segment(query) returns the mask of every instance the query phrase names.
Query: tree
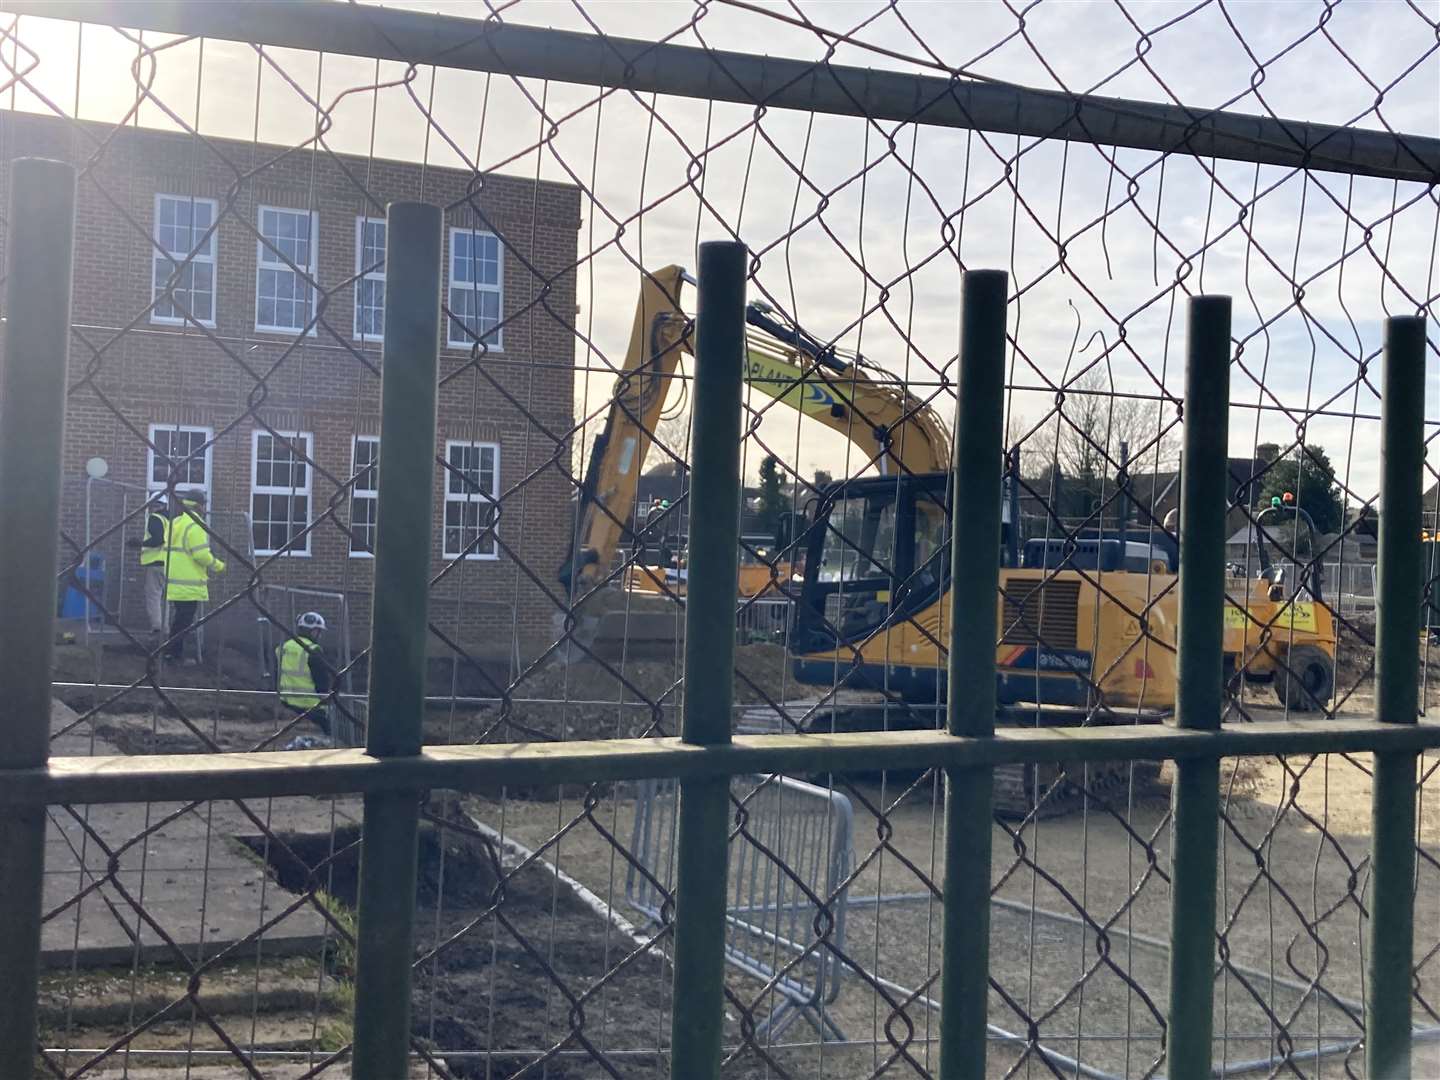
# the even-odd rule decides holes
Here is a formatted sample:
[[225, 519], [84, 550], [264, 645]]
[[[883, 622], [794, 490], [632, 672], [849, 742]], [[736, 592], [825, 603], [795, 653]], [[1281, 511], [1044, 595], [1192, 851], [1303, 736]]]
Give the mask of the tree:
[[663, 463], [672, 462], [677, 458], [683, 461], [688, 461], [691, 426], [691, 412], [687, 409], [679, 414], [661, 418], [656, 425], [653, 440], [643, 467], [647, 469]]
[[828, 470], [816, 469], [813, 475], [813, 485], [817, 488], [822, 488], [833, 483], [833, 476]]
[[1054, 444], [1054, 428], [1052, 424], [1046, 424], [1030, 435], [1036, 423], [1022, 412], [1011, 411], [1006, 418], [1004, 440], [1007, 453], [1018, 445], [1020, 453], [1020, 475], [1028, 479], [1044, 476], [1052, 463]]
[[1333, 465], [1324, 449], [1315, 443], [1295, 450], [1273, 463], [1261, 480], [1260, 502], [1262, 509], [1270, 504], [1272, 499], [1292, 493], [1296, 501], [1312, 518], [1317, 534], [1330, 534], [1340, 531], [1343, 521], [1343, 504]]
[[783, 492], [781, 472], [777, 458], [773, 455], [767, 455], [762, 461], [759, 468], [760, 483], [758, 505], [758, 515], [761, 525], [767, 533], [773, 535], [777, 533], [783, 516], [787, 509]]
[[1173, 468], [1178, 460], [1179, 438], [1159, 400], [1114, 395], [1111, 382], [1104, 368], [1093, 368], [1068, 385], [1060, 417], [1043, 429], [1054, 442], [1056, 462], [1065, 476], [1070, 514], [1089, 515], [1113, 489], [1116, 468], [1121, 460], [1121, 443], [1125, 444], [1131, 459], [1128, 470], [1132, 474]]

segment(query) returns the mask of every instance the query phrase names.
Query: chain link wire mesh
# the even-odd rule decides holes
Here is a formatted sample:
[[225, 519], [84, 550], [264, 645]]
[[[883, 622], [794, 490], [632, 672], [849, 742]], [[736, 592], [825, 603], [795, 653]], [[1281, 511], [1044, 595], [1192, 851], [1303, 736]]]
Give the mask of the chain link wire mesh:
[[[681, 707], [686, 538], [714, 511], [687, 500], [691, 299], [683, 274], [702, 238], [739, 238], [751, 249], [752, 343], [745, 420], [736, 730], [795, 733], [935, 727], [942, 721], [950, 510], [947, 491], [960, 271], [989, 266], [1010, 271], [1006, 559], [996, 636], [1009, 724], [1158, 723], [1173, 706], [1178, 465], [1184, 298], [1207, 291], [1234, 295], [1226, 721], [1364, 714], [1372, 707], [1380, 322], [1386, 314], [1436, 314], [1440, 200], [1421, 139], [1440, 135], [1440, 8], [1433, 4], [1191, 5], [551, 5], [515, 0], [416, 62], [10, 15], [0, 23], [2, 157], [59, 156], [81, 168], [53, 745], [56, 755], [226, 753], [363, 738], [374, 529], [386, 203], [415, 198], [445, 207], [444, 322], [433, 529], [430, 658], [427, 743], [504, 742], [675, 735]], [[346, 1076], [359, 808], [355, 798], [159, 804], [51, 808], [38, 1076]], [[427, 794], [413, 991], [416, 1077], [666, 1076], [673, 904], [627, 907], [627, 880], [667, 898], [670, 868], [635, 841], [643, 791], [598, 784]], [[726, 984], [726, 1077], [935, 1076], [940, 932], [939, 777], [922, 772], [803, 776], [853, 812], [853, 851], [816, 853], [834, 834], [791, 834], [775, 784], [736, 789], [731, 845], [752, 891], [731, 907], [776, 920]], [[1001, 770], [994, 827], [991, 1066], [995, 1076], [1163, 1076], [1170, 766], [1121, 762]], [[1360, 1076], [1369, 755], [1232, 759], [1224, 768], [1216, 1063], [1226, 1075]], [[840, 64], [939, 77], [963, 114], [962, 88], [1019, 85], [1183, 106], [1191, 124], [1165, 151], [1108, 144], [1074, 108], [1062, 138], [933, 125], [927, 98], [896, 119], [868, 115]], [[714, 91], [710, 100], [458, 69], [450, 61], [497, 27], [549, 22], [587, 33], [636, 71], [622, 38], [700, 49]], [[1254, 163], [1189, 151], [1215, 109], [1394, 133], [1395, 165], [1431, 175]], [[151, 617], [140, 556], [155, 496], [198, 492], [212, 555], [207, 597]], [[1415, 999], [1423, 1055], [1440, 1026], [1433, 758], [1422, 768]], [[319, 707], [289, 708], [276, 696], [277, 648], [309, 609], [329, 620]], [[849, 94], [848, 115], [772, 107], [734, 58], [757, 51], [800, 58], [808, 83]], [[770, 1025], [788, 987], [817, 969], [836, 973], [818, 1024]], [[1426, 520], [1440, 533], [1440, 475], [1431, 463]], [[1293, 136], [1324, 167], [1346, 157], [1339, 139], [1315, 148]]]

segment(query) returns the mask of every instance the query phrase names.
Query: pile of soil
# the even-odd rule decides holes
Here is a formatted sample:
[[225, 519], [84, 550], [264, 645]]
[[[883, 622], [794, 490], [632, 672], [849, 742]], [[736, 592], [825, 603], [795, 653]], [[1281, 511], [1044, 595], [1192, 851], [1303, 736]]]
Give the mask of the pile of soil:
[[1342, 692], [1366, 680], [1373, 678], [1375, 620], [1372, 614], [1349, 616], [1344, 624], [1337, 623], [1336, 674], [1336, 687]]
[[[477, 741], [494, 742], [617, 738], [675, 734], [678, 727], [682, 669], [681, 658], [603, 662], [557, 655], [509, 687], [509, 701], [472, 712], [464, 722]], [[796, 696], [798, 685], [788, 676], [784, 648], [776, 644], [754, 644], [736, 648], [734, 702], [740, 705], [759, 704]]]
[[247, 729], [239, 730], [228, 727], [213, 730], [204, 722], [198, 725], [205, 735], [203, 739], [176, 722], [157, 724], [145, 715], [109, 715], [94, 726], [95, 735], [127, 755], [195, 754], [212, 752], [211, 742], [223, 752], [243, 752], [254, 748], [257, 737]]
[[[558, 655], [528, 676], [516, 687], [520, 697], [557, 698], [567, 695], [572, 699], [619, 701], [623, 697], [633, 701], [638, 694], [653, 701], [673, 692], [682, 673], [681, 658], [627, 660], [603, 662], [587, 659], [567, 664]], [[735, 656], [734, 701], [743, 704], [760, 703], [783, 692], [786, 661], [784, 647], [772, 644], [753, 644], [736, 647]]]
[[[114, 641], [92, 647], [81, 644], [57, 645], [54, 652], [53, 681], [80, 685], [55, 687], [55, 696], [80, 713], [135, 714], [157, 709], [163, 714], [173, 714], [178, 707], [189, 716], [244, 721], [251, 719], [255, 700], [249, 695], [224, 693], [228, 690], [253, 690], [267, 685], [254, 652], [231, 648], [211, 653], [200, 666], [184, 666], [168, 663], [153, 670], [160, 685], [202, 688], [215, 691], [205, 695], [175, 694], [168, 703], [150, 684], [152, 672], [147, 651], [128, 642]], [[139, 683], [131, 691], [94, 689], [92, 684], [127, 685]]]
[[[564, 1042], [564, 1051], [536, 1070], [553, 1080], [586, 1080], [609, 1072], [584, 1051], [584, 1041], [600, 1049], [657, 1046], [657, 1018], [668, 1016], [670, 966], [659, 950], [619, 966], [636, 946], [538, 863], [515, 870], [511, 857], [502, 862], [478, 837], [428, 825], [422, 826], [417, 887], [417, 956], [424, 956], [438, 943], [445, 943], [436, 956], [416, 968], [412, 1002], [414, 1036], [439, 1052], [454, 1075], [504, 1080], [531, 1066], [550, 1048]], [[331, 834], [280, 834], [284, 846], [250, 837], [243, 842], [269, 862], [282, 888], [305, 893], [318, 882], [334, 899], [353, 910], [358, 896], [359, 830], [351, 826]], [[624, 1076], [647, 1080], [668, 1076], [668, 1062], [625, 1055]], [[336, 977], [349, 977], [347, 950], [340, 950]], [[593, 996], [575, 1003], [612, 969], [614, 974]], [[460, 1055], [491, 1050], [489, 1058]]]

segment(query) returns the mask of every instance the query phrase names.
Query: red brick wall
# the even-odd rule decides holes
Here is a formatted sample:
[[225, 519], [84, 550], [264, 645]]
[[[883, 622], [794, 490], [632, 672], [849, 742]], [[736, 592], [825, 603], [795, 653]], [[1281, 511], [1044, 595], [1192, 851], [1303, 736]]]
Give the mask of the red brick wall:
[[[9, 161], [20, 156], [58, 157], [82, 164], [76, 232], [71, 380], [66, 437], [67, 492], [80, 492], [85, 460], [104, 456], [113, 480], [143, 486], [149, 424], [193, 424], [216, 429], [210, 499], [219, 524], [249, 509], [252, 433], [259, 426], [314, 434], [312, 555], [262, 562], [260, 581], [348, 591], [357, 620], [356, 643], [366, 638], [373, 560], [349, 556], [348, 501], [352, 435], [378, 434], [379, 348], [353, 341], [356, 215], [379, 215], [392, 199], [422, 200], [447, 207], [445, 282], [449, 282], [449, 226], [488, 227], [504, 242], [503, 350], [472, 356], [468, 349], [441, 348], [438, 454], [447, 438], [489, 441], [500, 444], [500, 558], [457, 565], [432, 591], [432, 620], [476, 650], [508, 656], [517, 637], [526, 652], [548, 633], [555, 609], [519, 567], [514, 552], [548, 585], [568, 548], [570, 485], [556, 466], [569, 466], [568, 432], [572, 424], [575, 287], [579, 192], [571, 185], [303, 151], [0, 112], [1, 195], [8, 207]], [[152, 235], [155, 193], [209, 197], [218, 201], [216, 327], [211, 332], [150, 322]], [[260, 204], [312, 210], [319, 215], [318, 273], [323, 319], [316, 335], [304, 337], [255, 331], [256, 215]], [[442, 477], [437, 466], [434, 492], [438, 516], [429, 547], [433, 574], [448, 564], [441, 554]], [[245, 591], [252, 575], [234, 558], [218, 592], [226, 597]], [[83, 500], [66, 499], [65, 528], [73, 540], [84, 535]], [[136, 591], [126, 601], [125, 622], [143, 621]], [[236, 616], [254, 620], [254, 606], [242, 599]], [[96, 512], [92, 531], [113, 526]]]

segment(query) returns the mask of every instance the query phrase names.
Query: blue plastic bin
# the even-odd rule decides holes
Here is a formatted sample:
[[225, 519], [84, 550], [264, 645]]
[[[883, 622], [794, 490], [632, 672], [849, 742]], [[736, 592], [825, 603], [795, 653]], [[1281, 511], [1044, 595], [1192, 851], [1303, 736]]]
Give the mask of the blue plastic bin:
[[[91, 553], [87, 563], [76, 570], [75, 577], [91, 596], [103, 599], [105, 592], [106, 569], [104, 555]], [[93, 601], [74, 584], [67, 588], [61, 611], [61, 617], [67, 619], [89, 619], [93, 613], [97, 618], [101, 614], [102, 605]]]

